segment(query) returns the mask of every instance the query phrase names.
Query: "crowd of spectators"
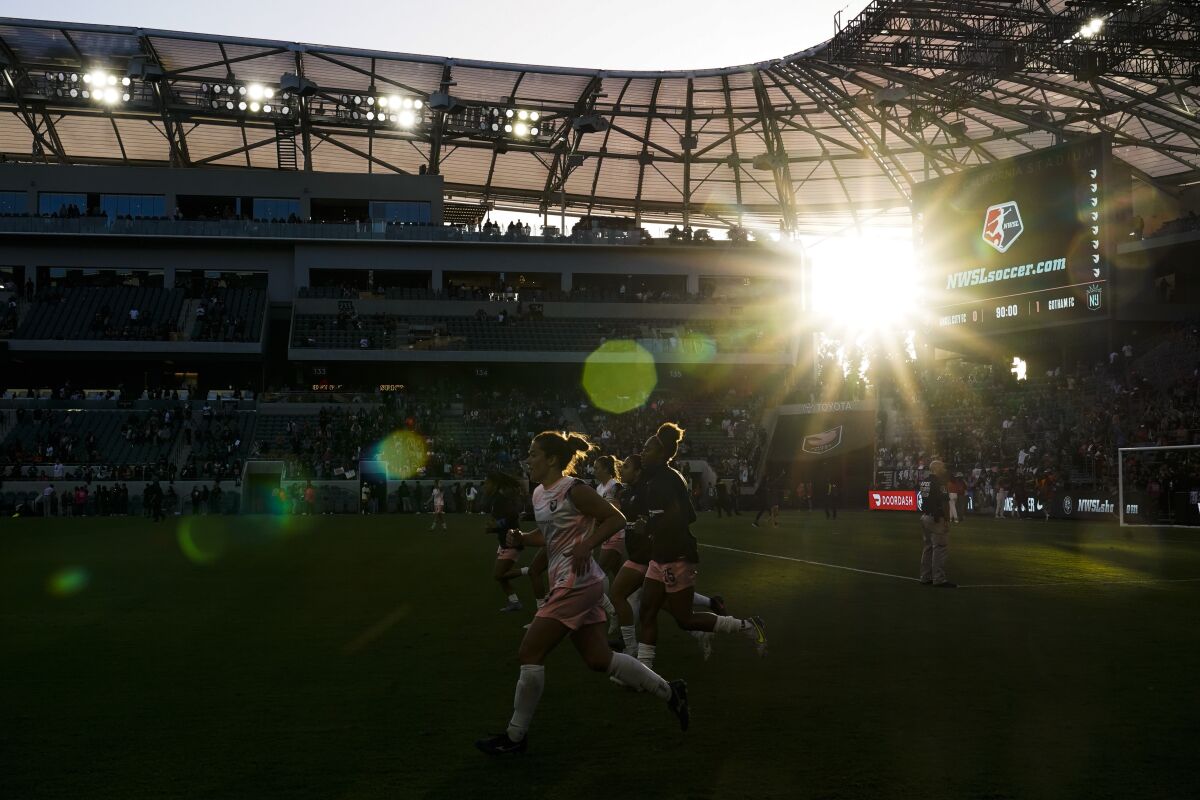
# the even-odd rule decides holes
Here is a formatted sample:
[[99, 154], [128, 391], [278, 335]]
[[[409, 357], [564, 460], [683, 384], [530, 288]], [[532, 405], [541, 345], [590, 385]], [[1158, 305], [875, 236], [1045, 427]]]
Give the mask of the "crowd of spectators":
[[960, 481], [974, 508], [994, 507], [1001, 491], [1019, 507], [1033, 498], [1040, 502], [1060, 492], [1086, 487], [1106, 496], [1116, 494], [1118, 477], [1117, 448], [1200, 443], [1200, 339], [1194, 326], [1187, 325], [1170, 332], [1138, 356], [1133, 345], [1126, 343], [1098, 362], [1065, 368], [1058, 367], [1020, 381], [1009, 371], [986, 365], [919, 373], [910, 392], [897, 395], [898, 423], [878, 448], [876, 468], [895, 488], [912, 489], [925, 477], [930, 460], [940, 456]]

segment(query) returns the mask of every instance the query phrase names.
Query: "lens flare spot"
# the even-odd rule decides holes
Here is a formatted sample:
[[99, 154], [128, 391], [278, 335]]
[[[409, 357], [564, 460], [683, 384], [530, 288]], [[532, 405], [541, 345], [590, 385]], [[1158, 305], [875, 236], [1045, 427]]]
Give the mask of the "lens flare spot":
[[405, 429], [393, 432], [379, 442], [375, 449], [375, 459], [386, 462], [389, 478], [405, 480], [415, 477], [426, 464], [428, 456], [425, 438], [417, 432]]
[[612, 340], [604, 343], [586, 358], [583, 370], [582, 385], [594, 407], [610, 413], [624, 413], [643, 406], [657, 385], [657, 372], [653, 355], [633, 340]]
[[216, 527], [198, 527], [194, 531], [190, 520], [183, 520], [179, 526], [177, 534], [179, 546], [184, 555], [192, 562], [201, 566], [212, 564], [224, 554], [226, 547], [226, 538], [223, 529]]
[[47, 582], [47, 592], [56, 597], [68, 597], [83, 591], [90, 581], [90, 576], [87, 570], [78, 566], [72, 566], [59, 569], [51, 575]]

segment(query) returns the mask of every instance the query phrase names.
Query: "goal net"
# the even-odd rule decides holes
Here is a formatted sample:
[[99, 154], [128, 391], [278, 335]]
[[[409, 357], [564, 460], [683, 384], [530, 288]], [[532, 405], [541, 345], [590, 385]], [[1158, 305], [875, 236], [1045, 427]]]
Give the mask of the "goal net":
[[1124, 448], [1118, 449], [1119, 463], [1119, 512], [1121, 526], [1149, 526], [1200, 527], [1200, 445]]

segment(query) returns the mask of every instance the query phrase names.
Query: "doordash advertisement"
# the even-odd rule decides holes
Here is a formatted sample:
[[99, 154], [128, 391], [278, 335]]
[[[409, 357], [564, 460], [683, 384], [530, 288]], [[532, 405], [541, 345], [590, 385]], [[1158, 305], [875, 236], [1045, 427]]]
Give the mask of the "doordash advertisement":
[[898, 491], [870, 490], [869, 495], [869, 509], [887, 511], [915, 511], [919, 510], [917, 491]]

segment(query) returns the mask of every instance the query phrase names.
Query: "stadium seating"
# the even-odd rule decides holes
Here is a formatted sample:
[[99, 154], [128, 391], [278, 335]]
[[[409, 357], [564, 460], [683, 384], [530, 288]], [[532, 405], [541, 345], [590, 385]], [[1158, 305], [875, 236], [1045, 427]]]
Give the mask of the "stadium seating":
[[457, 316], [402, 316], [387, 314], [347, 314], [340, 315], [322, 314], [296, 314], [291, 345], [296, 348], [377, 350], [415, 349], [486, 351], [496, 350], [590, 352], [611, 339], [636, 339], [653, 352], [703, 356], [715, 347], [716, 352], [750, 352], [758, 347], [759, 335], [757, 328], [702, 319], [696, 320], [660, 319], [616, 320], [609, 318], [510, 319], [500, 322], [493, 318]]
[[[260, 289], [217, 289], [212, 292], [219, 302], [219, 313], [198, 319], [194, 311], [199, 305], [214, 306], [209, 297], [188, 300], [183, 289], [115, 286], [99, 288], [87, 287], [43, 292], [29, 308], [12, 338], [39, 340], [162, 340], [189, 339], [199, 341], [259, 341], [266, 310], [266, 293]], [[137, 309], [137, 319], [133, 320], [130, 315], [133, 309]]]
[[[100, 288], [77, 288], [64, 290], [60, 293], [48, 293], [32, 305], [13, 338], [21, 339], [85, 340], [112, 339], [156, 340], [178, 335], [178, 321], [185, 298], [183, 290], [120, 286]], [[137, 320], [130, 319], [131, 310], [137, 310]]]

